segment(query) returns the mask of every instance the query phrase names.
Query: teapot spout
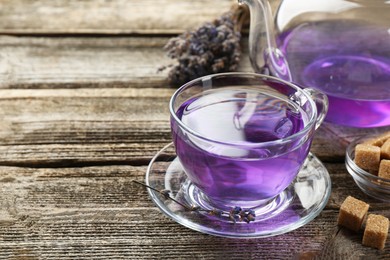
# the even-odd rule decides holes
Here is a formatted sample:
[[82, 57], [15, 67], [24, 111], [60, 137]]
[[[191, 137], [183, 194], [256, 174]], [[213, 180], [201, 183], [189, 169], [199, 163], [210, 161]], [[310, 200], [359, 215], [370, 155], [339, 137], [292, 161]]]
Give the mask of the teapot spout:
[[288, 65], [287, 60], [282, 52], [277, 47], [275, 37], [272, 9], [268, 0], [238, 0], [238, 4], [245, 4], [249, 7], [250, 13], [249, 51], [250, 61], [255, 72], [275, 76], [285, 80], [291, 81], [291, 74]]

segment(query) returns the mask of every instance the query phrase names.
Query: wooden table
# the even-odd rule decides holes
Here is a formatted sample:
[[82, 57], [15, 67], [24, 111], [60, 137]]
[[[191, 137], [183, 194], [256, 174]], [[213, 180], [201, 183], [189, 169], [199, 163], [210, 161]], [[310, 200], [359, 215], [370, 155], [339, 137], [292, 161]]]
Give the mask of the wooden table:
[[[0, 259], [75, 259], [80, 258], [103, 259], [139, 259], [143, 258], [190, 259], [228, 258], [245, 259], [309, 259], [313, 257], [335, 259], [355, 259], [361, 257], [372, 259], [390, 259], [390, 241], [384, 251], [361, 246], [362, 233], [354, 233], [337, 227], [336, 223], [339, 206], [348, 194], [371, 203], [370, 212], [390, 216], [390, 205], [370, 198], [357, 188], [344, 165], [345, 146], [357, 136], [384, 130], [380, 129], [361, 130], [324, 124], [317, 133], [311, 151], [323, 161], [331, 176], [333, 190], [327, 206], [317, 218], [303, 227], [284, 235], [261, 239], [229, 239], [202, 234], [184, 227], [163, 215], [150, 199], [145, 188], [134, 184], [133, 180], [144, 182], [146, 168], [151, 158], [170, 141], [168, 102], [174, 89], [167, 85], [167, 71], [158, 72], [158, 68], [171, 63], [162, 49], [169, 38], [190, 28], [194, 28], [206, 21], [210, 21], [229, 9], [232, 1], [148, 0], [143, 1], [61, 0], [2, 0], [0, 4], [0, 241]], [[246, 38], [243, 42], [244, 53], [239, 71], [252, 71], [248, 61]]]

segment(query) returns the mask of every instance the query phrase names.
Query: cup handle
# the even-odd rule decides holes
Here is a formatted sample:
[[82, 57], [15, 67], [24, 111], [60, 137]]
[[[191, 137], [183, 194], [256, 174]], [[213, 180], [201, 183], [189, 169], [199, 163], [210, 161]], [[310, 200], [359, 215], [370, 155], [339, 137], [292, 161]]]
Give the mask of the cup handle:
[[315, 129], [318, 129], [319, 127], [322, 123], [327, 113], [329, 105], [328, 98], [324, 93], [318, 90], [311, 88], [302, 89], [311, 96], [315, 103], [317, 108], [317, 116]]

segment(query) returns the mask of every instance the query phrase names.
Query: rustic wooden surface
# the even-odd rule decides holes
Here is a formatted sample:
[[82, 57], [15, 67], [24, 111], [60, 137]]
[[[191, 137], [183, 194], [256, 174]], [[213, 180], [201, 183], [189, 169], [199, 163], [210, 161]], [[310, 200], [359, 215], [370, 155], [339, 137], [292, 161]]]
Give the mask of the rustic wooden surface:
[[[390, 216], [390, 205], [368, 197], [359, 190], [347, 172], [343, 163], [345, 148], [350, 141], [359, 136], [385, 130], [381, 129], [362, 130], [325, 124], [318, 131], [311, 150], [323, 161], [330, 173], [333, 187], [329, 203], [317, 218], [305, 226], [287, 234], [265, 239], [231, 239], [209, 236], [190, 230], [165, 217], [154, 205], [143, 187], [135, 185], [132, 180], [144, 181], [146, 168], [152, 156], [170, 141], [168, 102], [174, 90], [168, 86], [166, 79], [167, 72], [158, 72], [158, 68], [171, 63], [161, 48], [172, 35], [213, 19], [229, 8], [232, 1], [183, 0], [113, 1], [92, 0], [50, 1], [5, 0], [0, 2], [0, 251], [0, 259], [148, 259], [155, 258], [178, 259], [358, 259], [390, 259], [390, 241], [383, 252], [360, 245], [362, 236], [337, 227], [336, 222], [339, 205], [348, 194], [371, 203], [370, 212]], [[250, 71], [245, 38], [243, 44], [244, 54], [239, 71]]]

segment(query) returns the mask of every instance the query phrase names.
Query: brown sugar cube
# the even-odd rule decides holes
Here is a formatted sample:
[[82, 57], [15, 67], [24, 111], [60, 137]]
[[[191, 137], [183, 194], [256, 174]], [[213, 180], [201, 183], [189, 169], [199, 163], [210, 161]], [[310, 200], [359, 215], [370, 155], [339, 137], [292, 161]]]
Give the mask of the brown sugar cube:
[[385, 243], [388, 235], [389, 223], [389, 219], [381, 215], [369, 214], [367, 220], [365, 229], [362, 242], [363, 245], [379, 249], [383, 249], [385, 247]]
[[381, 160], [379, 168], [378, 177], [385, 178], [390, 180], [390, 160], [384, 160], [386, 159], [382, 160]]
[[389, 138], [390, 140], [390, 131], [385, 133], [384, 133], [376, 137], [371, 138], [363, 142], [363, 144], [371, 145], [381, 147]]
[[369, 208], [369, 204], [366, 203], [351, 196], [348, 196], [341, 205], [338, 218], [338, 224], [356, 232], [361, 228], [363, 221], [367, 213]]
[[373, 175], [378, 176], [378, 170], [368, 170], [369, 173]]
[[381, 153], [380, 155], [381, 159], [390, 159], [390, 139], [388, 139], [381, 147]]
[[363, 169], [368, 170], [378, 170], [380, 161], [380, 156], [381, 148], [376, 146], [362, 144], [358, 144], [355, 148], [355, 161], [356, 165]]

